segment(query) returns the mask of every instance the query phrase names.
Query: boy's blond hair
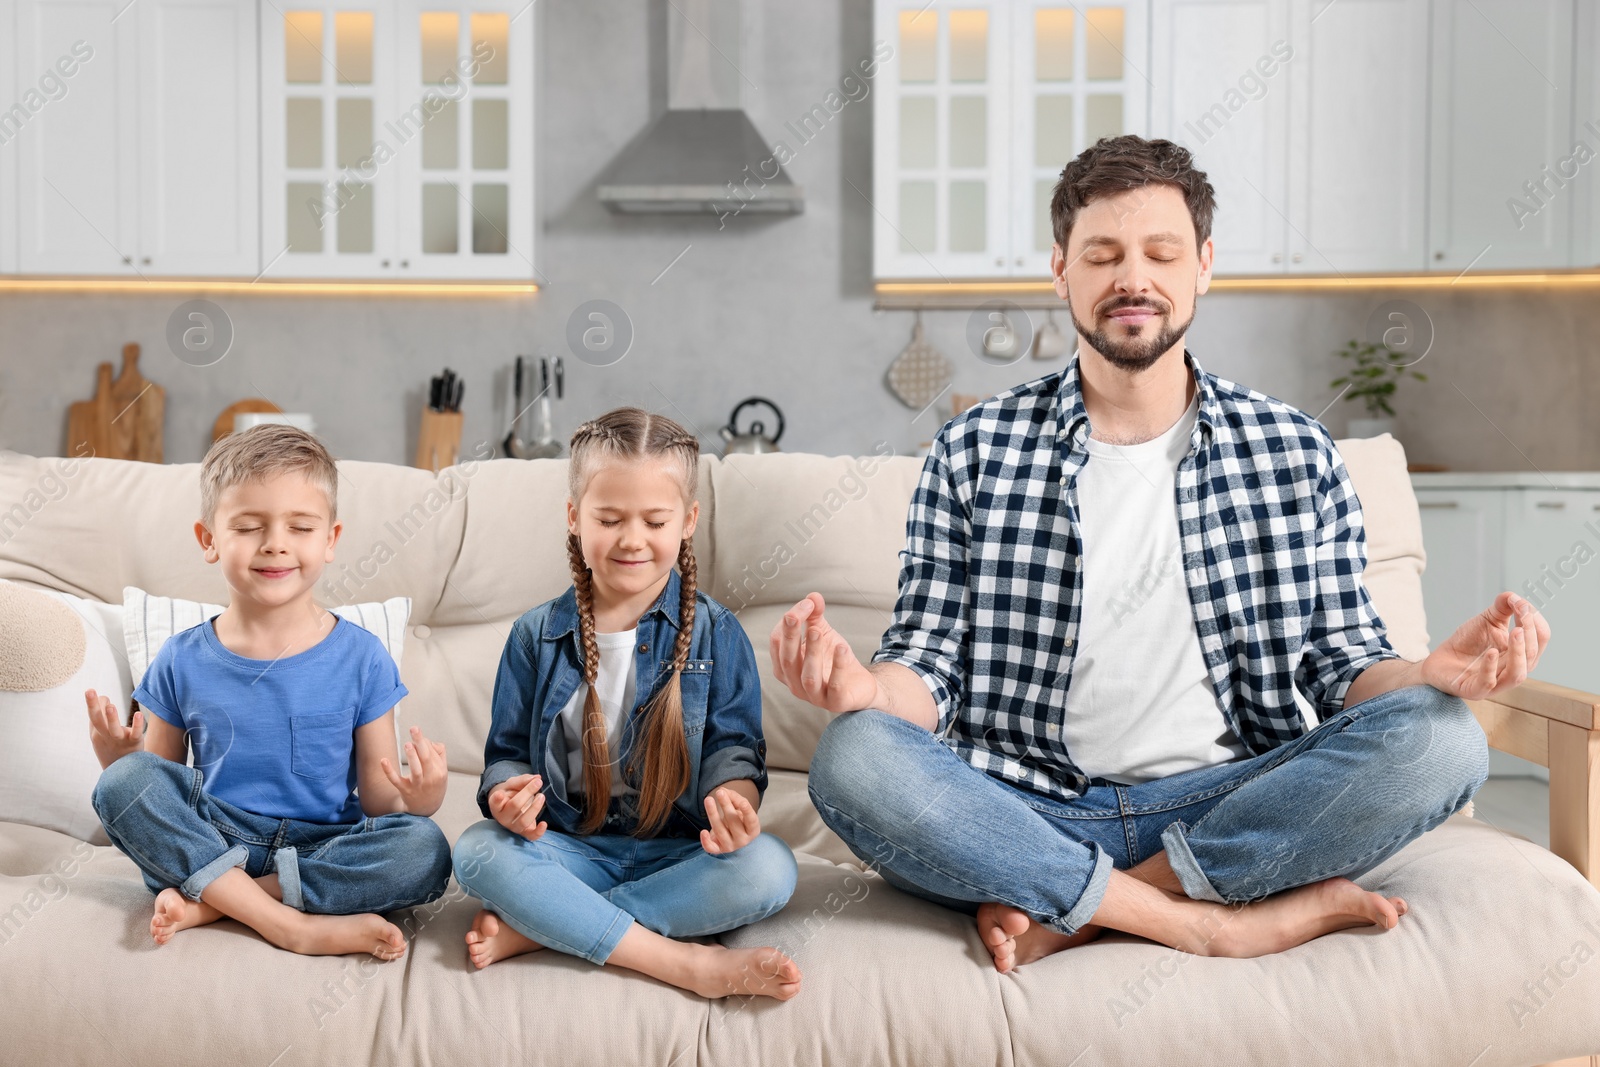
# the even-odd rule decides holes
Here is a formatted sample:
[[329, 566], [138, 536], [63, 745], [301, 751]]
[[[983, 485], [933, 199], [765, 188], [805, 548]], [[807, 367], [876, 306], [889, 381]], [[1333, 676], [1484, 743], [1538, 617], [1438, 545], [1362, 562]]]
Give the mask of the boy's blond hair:
[[203, 462], [200, 476], [202, 520], [208, 527], [213, 524], [218, 500], [227, 487], [287, 473], [300, 473], [324, 493], [328, 501], [330, 522], [336, 520], [337, 466], [332, 456], [314, 435], [291, 425], [267, 423], [225, 436], [212, 445]]

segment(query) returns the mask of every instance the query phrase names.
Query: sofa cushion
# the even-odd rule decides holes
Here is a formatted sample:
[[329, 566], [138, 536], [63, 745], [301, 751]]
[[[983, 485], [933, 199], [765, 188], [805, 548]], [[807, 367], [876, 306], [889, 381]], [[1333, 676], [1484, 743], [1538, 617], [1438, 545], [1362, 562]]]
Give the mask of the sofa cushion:
[[[969, 917], [899, 892], [876, 876], [801, 853], [797, 893], [778, 915], [718, 938], [730, 946], [776, 945], [793, 955], [805, 973], [801, 994], [785, 1004], [755, 998], [708, 1002], [645, 978], [545, 950], [476, 972], [466, 963], [462, 939], [478, 907], [453, 881], [441, 901], [390, 916], [413, 938], [405, 961], [376, 965], [360, 957], [300, 957], [277, 950], [231, 920], [184, 933], [160, 949], [147, 939], [151, 896], [125, 856], [37, 828], [0, 823], [0, 1000], [9, 1019], [6, 1055], [18, 1062], [69, 1065], [324, 1062], [408, 1065], [469, 1060], [482, 1065], [661, 1063], [712, 1065], [761, 1063], [1052, 1064], [1260, 1064], [1309, 1063], [1511, 1067], [1593, 1052], [1600, 1042], [1591, 1007], [1600, 1000], [1600, 893], [1544, 848], [1456, 815], [1356, 881], [1368, 889], [1405, 896], [1411, 909], [1394, 931], [1342, 930], [1276, 955], [1244, 961], [1183, 956], [1152, 942], [1117, 933], [1002, 976], [994, 972]], [[183, 1005], [180, 1016], [150, 1010], [150, 1004]]]

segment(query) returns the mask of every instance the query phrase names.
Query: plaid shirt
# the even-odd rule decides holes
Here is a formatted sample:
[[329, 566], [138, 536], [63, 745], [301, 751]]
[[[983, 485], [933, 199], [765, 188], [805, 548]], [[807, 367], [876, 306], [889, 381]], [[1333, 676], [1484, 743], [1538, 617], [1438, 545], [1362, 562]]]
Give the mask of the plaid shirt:
[[[1076, 476], [1090, 458], [1084, 443], [1089, 431], [1075, 355], [1063, 371], [1013, 388], [956, 416], [937, 434], [910, 504], [896, 611], [873, 662], [900, 662], [922, 676], [936, 701], [940, 738], [976, 768], [1049, 797], [1066, 801], [1090, 785], [1062, 741], [1062, 722], [1081, 614], [1082, 549], [1075, 491]], [[1322, 719], [1338, 712], [1354, 676], [1394, 652], [1362, 582], [1366, 559], [1362, 512], [1341, 457], [1321, 423], [1283, 402], [1207, 373], [1185, 352], [1198, 388], [1198, 416], [1176, 475], [1176, 510], [1185, 577], [1204, 661], [1220, 710], [1253, 757], [1306, 732], [1292, 688], [1296, 684]]]

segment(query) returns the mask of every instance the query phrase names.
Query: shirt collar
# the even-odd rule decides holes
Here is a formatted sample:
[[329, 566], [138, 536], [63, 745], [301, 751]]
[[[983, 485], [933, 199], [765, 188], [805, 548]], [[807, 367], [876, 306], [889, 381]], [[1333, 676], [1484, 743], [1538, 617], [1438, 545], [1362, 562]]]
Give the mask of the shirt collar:
[[[553, 603], [549, 619], [543, 635], [545, 640], [557, 640], [573, 632], [578, 626], [578, 610], [575, 586], [570, 586]], [[641, 617], [640, 622], [652, 615], [659, 615], [676, 630], [679, 626], [679, 601], [681, 593], [681, 580], [675, 568], [669, 571], [667, 583], [655, 602]]]
[[[1089, 431], [1086, 409], [1083, 402], [1079, 374], [1079, 353], [1076, 349], [1061, 374], [1056, 396], [1057, 431], [1069, 451], [1085, 449], [1083, 442]], [[1198, 409], [1195, 425], [1191, 434], [1191, 449], [1201, 447], [1204, 442], [1203, 431], [1212, 433], [1222, 420], [1212, 375], [1205, 373], [1189, 350], [1185, 347], [1184, 358], [1196, 382]]]

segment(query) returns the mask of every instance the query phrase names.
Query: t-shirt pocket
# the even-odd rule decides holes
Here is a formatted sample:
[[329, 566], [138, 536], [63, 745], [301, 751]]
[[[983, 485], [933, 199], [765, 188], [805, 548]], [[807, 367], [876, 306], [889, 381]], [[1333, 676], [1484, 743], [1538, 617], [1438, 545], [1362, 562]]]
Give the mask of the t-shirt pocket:
[[304, 714], [292, 717], [290, 721], [291, 739], [291, 769], [294, 774], [311, 779], [323, 779], [348, 772], [352, 753], [355, 706], [340, 712]]

